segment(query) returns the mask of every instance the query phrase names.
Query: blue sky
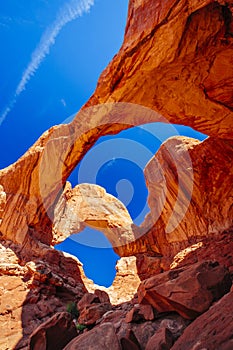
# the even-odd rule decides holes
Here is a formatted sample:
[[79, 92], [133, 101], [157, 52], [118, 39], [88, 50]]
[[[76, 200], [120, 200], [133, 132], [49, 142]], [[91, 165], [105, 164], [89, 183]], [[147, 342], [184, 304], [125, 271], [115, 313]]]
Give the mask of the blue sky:
[[[128, 0], [113, 1], [102, 0], [8, 0], [0, 2], [0, 37], [2, 52], [0, 60], [0, 146], [2, 150], [0, 158], [0, 168], [4, 168], [19, 158], [38, 138], [46, 130], [53, 125], [61, 123], [77, 112], [94, 91], [99, 75], [119, 49], [122, 43], [126, 21]], [[175, 134], [181, 134], [204, 139], [203, 135], [181, 126], [176, 127], [152, 124], [127, 130], [114, 137], [105, 137], [99, 140], [95, 147], [87, 154], [80, 165], [69, 178], [73, 185], [83, 182], [96, 183], [105, 187], [108, 192], [116, 196], [125, 203], [135, 223], [140, 224], [148, 210], [146, 202], [147, 192], [143, 175], [144, 166], [166, 138]], [[78, 256], [83, 263], [86, 274], [97, 283], [107, 286], [111, 284], [115, 274], [115, 263], [118, 257], [113, 251], [109, 243], [101, 233], [86, 228], [86, 231], [72, 237], [57, 247]]]
[[[126, 0], [112, 2], [105, 0], [88, 1], [72, 0], [9, 0], [0, 2], [0, 38], [3, 55], [0, 55], [0, 111], [1, 135], [0, 140], [2, 148], [8, 150], [1, 155], [0, 168], [5, 167], [14, 161], [25, 152], [40, 135], [51, 126], [62, 122], [77, 111], [87, 100], [93, 92], [100, 74], [120, 47], [123, 37], [128, 5]], [[82, 3], [92, 4], [88, 12], [84, 11], [82, 16], [68, 14], [77, 11]], [[6, 109], [10, 109], [9, 113], [5, 116]], [[24, 74], [28, 69], [31, 74]], [[27, 83], [22, 85], [26, 77]]]

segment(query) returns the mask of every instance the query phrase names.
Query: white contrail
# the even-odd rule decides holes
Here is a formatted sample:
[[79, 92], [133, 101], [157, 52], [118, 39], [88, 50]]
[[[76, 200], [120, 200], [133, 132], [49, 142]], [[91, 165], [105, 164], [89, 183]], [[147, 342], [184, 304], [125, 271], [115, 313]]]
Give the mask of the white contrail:
[[36, 48], [32, 53], [31, 60], [23, 73], [20, 81], [15, 91], [14, 97], [8, 105], [3, 111], [0, 117], [0, 126], [4, 120], [15, 105], [17, 97], [25, 90], [27, 84], [36, 72], [42, 62], [49, 53], [51, 48], [54, 44], [57, 36], [64, 26], [68, 23], [74, 20], [90, 10], [91, 6], [94, 5], [94, 0], [71, 0], [63, 6], [59, 11], [54, 22], [46, 29], [41, 38], [39, 43]]

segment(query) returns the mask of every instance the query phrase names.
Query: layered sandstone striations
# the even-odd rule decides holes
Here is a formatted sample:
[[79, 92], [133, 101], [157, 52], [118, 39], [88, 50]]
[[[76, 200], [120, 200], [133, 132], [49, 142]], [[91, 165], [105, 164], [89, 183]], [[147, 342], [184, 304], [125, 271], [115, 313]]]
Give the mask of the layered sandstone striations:
[[93, 281], [89, 279], [85, 276], [83, 276], [83, 279], [85, 286], [89, 292], [93, 292], [97, 289], [100, 289], [108, 293], [111, 303], [114, 305], [120, 304], [133, 299], [136, 293], [140, 283], [140, 280], [137, 272], [136, 259], [135, 255], [134, 256], [126, 257], [121, 258], [117, 261], [116, 268], [116, 275], [113, 282], [111, 286], [107, 288], [106, 287], [93, 284]]
[[121, 246], [134, 241], [135, 239], [132, 229], [133, 222], [125, 206], [116, 198], [108, 193], [100, 186], [91, 184], [81, 184], [72, 189], [70, 184], [66, 182], [66, 186], [55, 208], [54, 214], [53, 235], [57, 242], [62, 241], [71, 234], [80, 232], [87, 226], [102, 231], [106, 236], [114, 248], [120, 253]]
[[[140, 229], [141, 231], [147, 233], [139, 238], [135, 246], [138, 253], [147, 254], [138, 259], [138, 267], [142, 278], [147, 277], [154, 272], [159, 272], [163, 269], [169, 269], [173, 258], [180, 251], [208, 237], [212, 236], [231, 228], [233, 224], [233, 174], [231, 164], [233, 157], [233, 141], [209, 138], [202, 142], [193, 139], [182, 137], [177, 137], [169, 140], [163, 144], [155, 156], [147, 165], [145, 171], [145, 177], [149, 192], [148, 201], [151, 211]], [[218, 260], [218, 251], [214, 257]]]
[[[210, 136], [232, 138], [232, 73], [232, 59], [233, 55], [232, 38], [233, 29], [232, 20], [232, 1], [221, 1], [204, 0], [200, 1], [172, 0], [146, 1], [130, 1], [129, 10], [124, 42], [119, 52], [102, 74], [95, 93], [87, 105], [111, 101], [115, 102], [123, 101], [146, 106], [160, 113], [170, 122], [188, 125]], [[145, 115], [144, 122], [148, 122]]]
[[80, 271], [82, 271], [81, 263], [51, 248], [40, 243], [32, 243], [25, 248], [26, 254], [22, 253], [22, 246], [14, 244], [11, 242], [2, 240], [0, 246], [0, 325], [1, 329], [0, 346], [1, 350], [16, 349], [21, 349], [26, 347], [31, 333], [41, 324], [46, 321], [57, 312], [62, 312], [66, 311], [67, 304], [71, 301], [77, 300], [82, 297], [86, 290], [83, 284]]
[[[32, 331], [38, 326], [46, 342], [44, 323], [56, 312], [64, 312], [68, 301], [79, 300], [86, 291], [80, 275], [81, 265], [75, 260], [51, 249], [50, 245], [73, 232], [72, 225], [93, 225], [104, 231], [116, 244], [120, 256], [136, 255], [139, 275], [144, 279], [174, 267], [187, 266], [195, 262], [209, 260], [218, 261], [232, 272], [232, 198], [232, 160], [233, 146], [232, 142], [233, 90], [232, 70], [233, 44], [232, 0], [191, 0], [130, 0], [125, 37], [121, 49], [100, 77], [95, 93], [70, 124], [57, 126], [50, 129], [15, 163], [0, 172], [0, 217], [1, 251], [0, 278], [1, 282], [0, 297], [1, 304], [0, 321], [2, 332], [0, 343], [2, 349], [26, 348]], [[66, 180], [75, 167], [100, 136], [116, 133], [129, 127], [155, 121], [163, 121], [188, 125], [210, 136], [205, 142], [184, 138], [173, 138], [164, 144], [145, 169], [145, 176], [149, 191], [148, 202], [151, 210], [141, 227], [134, 227], [125, 209], [117, 200], [112, 198], [112, 206], [118, 210], [106, 220], [106, 208], [109, 208], [110, 198], [103, 190], [98, 189], [98, 197], [88, 185], [81, 200], [77, 189], [66, 189]], [[98, 305], [99, 319], [94, 329], [86, 332], [68, 344], [66, 348], [77, 348], [88, 342], [98, 348], [104, 335], [108, 335], [107, 342], [117, 349], [144, 349], [163, 344], [170, 348], [188, 324], [182, 317], [172, 314], [165, 319], [157, 318], [154, 308], [154, 320], [148, 320], [150, 307], [143, 311], [135, 296], [133, 300], [103, 315]], [[232, 346], [230, 325], [222, 336], [222, 325], [215, 323], [224, 308], [231, 314], [231, 292], [191, 324], [174, 347], [185, 349], [188, 340], [192, 346], [206, 347], [206, 341], [213, 348], [211, 336], [223, 350]], [[74, 223], [70, 217], [71, 205], [76, 210]], [[193, 332], [193, 328], [204, 329], [203, 337]], [[86, 202], [85, 212], [77, 209], [79, 204]], [[61, 221], [68, 215], [67, 226]], [[105, 217], [104, 222], [100, 219], [103, 213]], [[101, 205], [98, 209], [97, 198]]]
[[[79, 113], [71, 124], [54, 127], [47, 131], [18, 162], [1, 171], [0, 178], [2, 190], [6, 195], [5, 210], [0, 229], [4, 236], [22, 244], [29, 234], [48, 244], [52, 241], [51, 224], [53, 217], [54, 203], [61, 192], [66, 179], [83, 156], [100, 136], [116, 132], [128, 127], [149, 122], [166, 120], [170, 122], [188, 125], [211, 136], [230, 139], [232, 135], [232, 109], [231, 105], [232, 93], [232, 21], [231, 2], [206, 0], [189, 2], [185, 0], [175, 1], [130, 1], [129, 12], [124, 42], [119, 52], [101, 76], [94, 94], [83, 110]], [[153, 18], [147, 22], [144, 18]], [[15, 217], [11, 213], [18, 213]]]

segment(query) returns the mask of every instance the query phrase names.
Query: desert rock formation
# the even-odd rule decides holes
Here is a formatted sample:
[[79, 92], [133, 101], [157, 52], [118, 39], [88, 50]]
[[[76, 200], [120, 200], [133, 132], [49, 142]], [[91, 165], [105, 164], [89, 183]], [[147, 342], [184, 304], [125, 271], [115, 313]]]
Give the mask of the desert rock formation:
[[[233, 2], [222, 0], [130, 0], [126, 30], [123, 44], [119, 52], [101, 75], [95, 93], [70, 124], [56, 126], [45, 132], [35, 144], [15, 163], [0, 172], [0, 225], [1, 247], [0, 278], [0, 322], [2, 333], [0, 344], [2, 349], [27, 349], [30, 334], [37, 328], [37, 336], [42, 331], [44, 341], [54, 325], [66, 308], [67, 302], [78, 302], [87, 291], [81, 277], [81, 264], [76, 260], [54, 250], [51, 246], [73, 232], [79, 226], [80, 231], [85, 225], [93, 225], [103, 231], [115, 245], [116, 251], [122, 256], [135, 256], [139, 276], [143, 281], [139, 289], [154, 275], [175, 268], [189, 268], [194, 262], [199, 264], [208, 261], [214, 266], [218, 260], [221, 269], [232, 277], [233, 267], [232, 249], [233, 189], [232, 183], [233, 135], [232, 119], [233, 115]], [[145, 168], [145, 177], [149, 192], [148, 202], [151, 211], [140, 228], [135, 226], [123, 205], [100, 189], [89, 185], [83, 186], [84, 191], [80, 197], [80, 188], [70, 189], [66, 180], [79, 162], [100, 136], [117, 133], [122, 130], [133, 126], [156, 121], [162, 121], [190, 126], [210, 136], [203, 142], [182, 137], [172, 138], [164, 143]], [[79, 336], [66, 345], [67, 349], [75, 349], [88, 343], [98, 350], [104, 335], [107, 335], [107, 349], [111, 343], [117, 349], [149, 349], [155, 344], [176, 349], [188, 349], [190, 344], [198, 349], [208, 345], [213, 349], [212, 340], [214, 338], [221, 349], [232, 347], [231, 326], [227, 327], [223, 337], [221, 333], [225, 320], [221, 325], [215, 322], [223, 310], [232, 314], [232, 291], [216, 303], [214, 297], [202, 311], [204, 313], [191, 323], [173, 312], [166, 316], [159, 314], [154, 301], [145, 310], [136, 294], [132, 300], [116, 306], [104, 313], [102, 303], [96, 306], [94, 316], [95, 323], [79, 330]], [[31, 350], [40, 344], [41, 336], [31, 339]], [[219, 283], [220, 296], [230, 290]], [[202, 338], [198, 331], [194, 335], [193, 330], [202, 329], [202, 323], [206, 324]], [[113, 209], [107, 219], [105, 214], [109, 207]], [[120, 281], [114, 288], [120, 288]], [[78, 207], [82, 202], [82, 210]]]
[[71, 234], [80, 232], [87, 226], [102, 231], [113, 246], [119, 248], [129, 242], [134, 242], [135, 238], [132, 229], [133, 222], [125, 206], [116, 198], [108, 193], [100, 186], [91, 184], [81, 184], [72, 189], [70, 184], [66, 182], [66, 186], [55, 208], [54, 214], [53, 237], [57, 237], [57, 242], [62, 241]]

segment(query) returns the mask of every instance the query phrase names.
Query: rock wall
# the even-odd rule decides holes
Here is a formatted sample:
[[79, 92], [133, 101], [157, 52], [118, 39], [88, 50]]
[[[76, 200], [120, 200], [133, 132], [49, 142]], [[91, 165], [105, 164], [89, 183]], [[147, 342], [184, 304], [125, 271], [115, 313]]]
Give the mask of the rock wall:
[[188, 125], [210, 136], [232, 138], [232, 56], [232, 35], [233, 31], [232, 16], [232, 1], [221, 1], [203, 0], [199, 1], [173, 0], [146, 1], [130, 1], [128, 18], [124, 42], [119, 52], [102, 74], [95, 92], [87, 105], [111, 101], [116, 102], [123, 101], [147, 106], [163, 115], [169, 122]]
[[52, 241], [51, 224], [53, 217], [54, 205], [63, 188], [66, 179], [86, 152], [100, 136], [118, 132], [133, 125], [165, 120], [169, 122], [188, 125], [210, 136], [229, 139], [232, 137], [232, 52], [232, 12], [231, 1], [180, 1], [153, 1], [130, 2], [125, 38], [121, 49], [100, 77], [96, 91], [71, 124], [54, 127], [45, 133], [18, 162], [0, 172], [0, 182], [6, 195], [4, 215], [0, 228], [3, 236], [20, 243], [24, 241], [28, 234], [49, 245]]
[[[169, 269], [173, 257], [180, 251], [206, 238], [216, 235], [233, 226], [233, 175], [230, 163], [233, 156], [233, 143], [229, 140], [209, 138], [202, 142], [181, 137], [168, 140], [161, 148], [148, 164], [145, 170], [145, 177], [149, 192], [148, 202], [151, 212], [145, 220], [140, 230], [146, 232], [136, 242], [134, 248], [142, 257], [138, 261], [138, 271], [142, 278], [159, 271]], [[145, 253], [152, 258], [153, 264], [149, 268], [150, 262], [145, 262]]]
[[[0, 172], [0, 231], [3, 255], [0, 278], [2, 282], [0, 321], [5, 332], [1, 342], [1, 348], [26, 348], [31, 329], [46, 320], [55, 311], [51, 307], [51, 302], [57, 311], [64, 311], [66, 301], [75, 298], [79, 299], [86, 291], [79, 272], [81, 267], [76, 260], [64, 256], [50, 247], [64, 234], [70, 234], [71, 225], [65, 233], [56, 226], [61, 221], [56, 210], [64, 199], [66, 180], [79, 162], [100, 136], [117, 133], [124, 129], [149, 122], [162, 121], [187, 125], [208, 135], [208, 139], [201, 143], [195, 140], [184, 138], [174, 138], [166, 142], [152, 159], [145, 170], [146, 181], [150, 193], [148, 200], [151, 212], [140, 227], [135, 228], [123, 206], [121, 210], [127, 220], [127, 238], [121, 246], [115, 247], [122, 256], [136, 255], [139, 275], [143, 279], [166, 270], [178, 263], [192, 264], [192, 259], [203, 260], [210, 240], [213, 250], [210, 255], [232, 269], [232, 260], [225, 245], [230, 244], [233, 211], [232, 194], [233, 110], [233, 42], [232, 1], [214, 0], [130, 0], [129, 10], [124, 42], [119, 52], [101, 75], [95, 93], [70, 124], [56, 126], [45, 132], [35, 144], [15, 163]], [[116, 349], [132, 343], [132, 337], [121, 336], [121, 346], [115, 337]], [[136, 324], [135, 328], [141, 344], [145, 344], [143, 327]], [[93, 206], [86, 206], [86, 218], [81, 225], [93, 223], [89, 216]], [[121, 241], [125, 226], [121, 224], [113, 240]], [[104, 224], [97, 215], [94, 221], [100, 230], [104, 229]], [[112, 237], [109, 228], [117, 216], [108, 221], [104, 231]], [[227, 253], [222, 257], [215, 247], [219, 247]], [[150, 324], [151, 336], [158, 326]], [[102, 193], [101, 198], [102, 203], [108, 199], [106, 194]], [[15, 289], [20, 300], [13, 299]], [[5, 302], [6, 293], [12, 305]], [[112, 326], [108, 329], [115, 338]], [[126, 309], [117, 311], [126, 313]]]

